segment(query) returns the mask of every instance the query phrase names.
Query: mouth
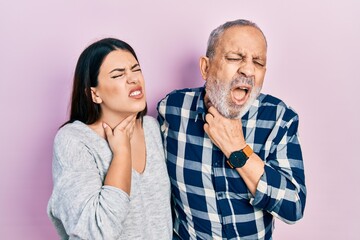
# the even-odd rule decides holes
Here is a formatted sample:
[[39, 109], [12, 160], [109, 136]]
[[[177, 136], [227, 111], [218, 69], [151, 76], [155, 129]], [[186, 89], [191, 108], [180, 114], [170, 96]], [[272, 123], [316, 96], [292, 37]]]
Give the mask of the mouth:
[[136, 99], [141, 98], [142, 98], [143, 94], [142, 89], [141, 87], [139, 87], [132, 89], [129, 93], [129, 97], [134, 98], [138, 98]]
[[231, 89], [231, 98], [233, 102], [237, 105], [241, 106], [245, 104], [250, 94], [251, 90], [251, 86], [238, 86]]

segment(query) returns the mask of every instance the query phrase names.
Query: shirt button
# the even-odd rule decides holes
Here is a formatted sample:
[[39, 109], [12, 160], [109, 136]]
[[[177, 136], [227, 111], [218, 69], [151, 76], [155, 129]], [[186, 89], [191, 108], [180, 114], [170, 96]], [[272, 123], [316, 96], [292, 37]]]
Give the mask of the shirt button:
[[214, 166], [216, 167], [220, 167], [221, 166], [221, 162], [218, 160], [214, 162]]
[[217, 192], [216, 194], [218, 199], [223, 199], [224, 197], [224, 193], [222, 192]]

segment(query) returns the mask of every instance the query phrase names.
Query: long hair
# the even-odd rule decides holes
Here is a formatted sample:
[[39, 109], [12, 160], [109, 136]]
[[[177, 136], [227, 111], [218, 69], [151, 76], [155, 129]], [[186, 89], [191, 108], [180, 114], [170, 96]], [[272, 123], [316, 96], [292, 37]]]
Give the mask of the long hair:
[[[101, 66], [106, 56], [111, 52], [118, 49], [124, 50], [130, 52], [138, 62], [138, 59], [135, 52], [131, 46], [125, 42], [114, 38], [106, 38], [93, 43], [87, 47], [81, 54], [77, 62], [73, 82], [73, 87], [71, 101], [70, 118], [64, 125], [78, 120], [86, 124], [91, 124], [99, 120], [101, 113], [101, 109], [100, 105], [93, 102], [91, 94], [91, 87], [96, 87], [98, 84], [98, 77]], [[144, 110], [138, 113], [137, 118], [142, 120], [147, 111], [147, 105]]]

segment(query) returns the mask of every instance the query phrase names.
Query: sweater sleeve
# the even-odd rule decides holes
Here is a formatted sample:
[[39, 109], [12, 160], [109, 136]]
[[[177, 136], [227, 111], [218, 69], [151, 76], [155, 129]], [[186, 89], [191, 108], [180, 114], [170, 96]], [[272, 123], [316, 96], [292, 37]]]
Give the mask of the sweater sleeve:
[[70, 239], [117, 239], [123, 230], [123, 223], [129, 211], [129, 196], [124, 192], [117, 188], [109, 186], [103, 186], [103, 180], [100, 175], [96, 163], [95, 158], [87, 146], [79, 138], [58, 134], [55, 139], [54, 145], [53, 168], [54, 187], [48, 210], [49, 214], [53, 221], [62, 223], [62, 233], [64, 230]]

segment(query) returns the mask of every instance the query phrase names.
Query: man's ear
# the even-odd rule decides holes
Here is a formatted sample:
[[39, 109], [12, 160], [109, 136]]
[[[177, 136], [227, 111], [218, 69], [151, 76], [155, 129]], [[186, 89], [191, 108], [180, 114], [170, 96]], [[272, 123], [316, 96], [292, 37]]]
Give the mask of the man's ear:
[[91, 91], [92, 99], [94, 103], [98, 104], [102, 103], [102, 100], [100, 96], [98, 96], [97, 89], [93, 87], [91, 87]]
[[208, 77], [209, 65], [209, 58], [204, 56], [202, 57], [201, 57], [199, 61], [200, 69], [201, 74], [203, 79], [206, 81]]

